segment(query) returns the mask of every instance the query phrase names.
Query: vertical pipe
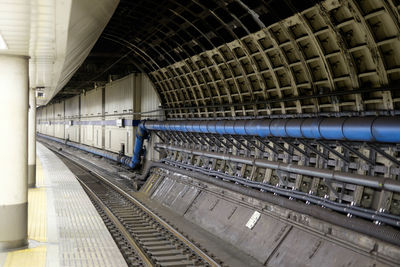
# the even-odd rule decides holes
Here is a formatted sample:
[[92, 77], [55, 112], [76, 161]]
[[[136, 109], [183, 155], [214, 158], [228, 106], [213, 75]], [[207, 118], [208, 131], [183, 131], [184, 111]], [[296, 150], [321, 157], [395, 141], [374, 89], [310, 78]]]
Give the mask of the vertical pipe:
[[138, 126], [137, 130], [134, 148], [132, 159], [129, 166], [132, 168], [136, 168], [140, 162], [140, 157], [142, 152], [144, 140], [146, 139], [148, 134], [145, 128], [144, 123], [142, 123]]
[[28, 79], [28, 58], [22, 56], [0, 55], [0, 88], [3, 94], [0, 98], [0, 114], [1, 118], [0, 131], [0, 149], [1, 174], [0, 183], [0, 251], [22, 246], [27, 243], [27, 189], [28, 135], [28, 98], [29, 94]]
[[32, 88], [30, 88], [29, 93], [29, 102], [28, 125], [28, 187], [35, 187], [36, 181], [36, 99], [35, 90]]

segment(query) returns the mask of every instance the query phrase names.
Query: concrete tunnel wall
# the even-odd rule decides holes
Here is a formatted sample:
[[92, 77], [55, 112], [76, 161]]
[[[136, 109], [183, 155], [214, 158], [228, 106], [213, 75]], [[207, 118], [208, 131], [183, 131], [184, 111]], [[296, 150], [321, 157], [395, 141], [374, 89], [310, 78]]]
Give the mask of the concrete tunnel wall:
[[[120, 151], [123, 143], [124, 149], [124, 154], [128, 156], [132, 156], [137, 128], [136, 124], [138, 120], [149, 118], [160, 118], [162, 113], [158, 112], [146, 113], [158, 109], [160, 104], [159, 99], [149, 79], [143, 74], [132, 74], [118, 80], [108, 83], [103, 87], [99, 87], [78, 95], [59, 102], [54, 103], [38, 108], [37, 113], [37, 131], [38, 133], [62, 139], [68, 139], [74, 142], [116, 153]], [[153, 151], [148, 151], [149, 155], [149, 159], [156, 159], [157, 154]], [[116, 124], [118, 119], [124, 119], [125, 124], [122, 128]], [[152, 143], [157, 140], [151, 140]]]
[[[348, 122], [353, 122], [361, 116], [382, 115], [399, 115], [400, 99], [397, 83], [400, 79], [398, 25], [399, 4], [394, 1], [332, 1], [328, 0], [281, 20], [269, 23], [260, 23], [260, 28], [228, 40], [222, 37], [220, 43], [203, 46], [197, 37], [211, 36], [218, 31], [207, 22], [217, 13], [211, 7], [203, 8], [200, 31], [190, 36], [188, 46], [181, 37], [189, 27], [185, 24], [179, 25], [180, 32], [172, 28], [170, 37], [160, 34], [160, 47], [148, 46], [151, 51], [143, 60], [139, 59], [140, 70], [148, 74], [160, 97], [170, 125], [175, 120], [188, 123], [212, 118], [233, 123], [228, 119], [279, 118], [295, 121], [308, 115], [335, 118], [345, 121], [350, 116]], [[209, 189], [196, 189], [188, 174], [185, 182], [180, 174], [170, 174], [162, 166], [147, 177], [163, 182], [160, 186], [152, 189], [164, 194], [147, 195], [176, 212], [182, 207], [182, 215], [220, 237], [230, 239], [234, 245], [250, 250], [256, 236], [260, 238], [258, 247], [261, 251], [268, 247], [278, 255], [288, 255], [304, 262], [314, 260], [314, 254], [321, 254], [319, 258], [331, 262], [338, 258], [342, 260], [355, 259], [349, 249], [328, 255], [334, 248], [319, 249], [307, 259], [302, 259], [308, 254], [299, 248], [326, 246], [325, 242], [309, 233], [303, 235], [292, 225], [304, 222], [306, 228], [318, 231], [328, 229], [323, 235], [339, 234], [338, 239], [352, 244], [374, 243], [364, 237], [354, 237], [353, 233], [331, 227], [325, 222], [317, 222], [303, 213], [295, 214], [281, 207], [276, 209], [283, 211], [276, 217], [293, 222], [280, 227], [263, 215], [254, 232], [244, 227], [251, 209], [242, 212], [240, 207], [227, 203], [208, 193]], [[155, 110], [158, 105], [153, 105], [157, 94], [152, 91], [137, 88], [140, 78], [126, 78], [99, 88], [44, 108], [44, 116], [38, 129], [48, 135], [115, 152], [124, 144], [126, 155], [132, 156], [136, 127], [131, 125], [120, 128], [114, 122], [121, 117], [130, 120], [144, 119], [148, 116], [130, 116], [129, 112]], [[232, 167], [225, 157], [212, 161], [186, 152], [180, 147], [175, 151], [168, 150], [166, 160], [174, 159], [178, 167], [190, 162], [199, 167], [193, 173], [200, 171], [225, 174], [299, 192], [346, 204], [382, 211], [398, 215], [399, 194], [351, 184], [334, 185], [334, 191], [317, 176], [289, 172], [282, 178], [279, 173], [267, 167], [254, 168], [254, 161]], [[380, 154], [372, 147], [347, 144], [349, 148], [342, 147], [339, 141], [333, 146], [317, 142], [308, 148], [308, 140], [302, 140], [295, 151], [290, 143], [284, 143], [280, 149], [270, 143], [272, 150], [263, 145], [249, 149], [249, 153], [279, 162], [276, 166], [292, 165], [324, 170], [341, 171], [360, 176], [373, 175], [385, 181], [398, 178], [399, 172], [397, 145], [380, 147], [389, 157]], [[128, 37], [121, 24], [124, 12], [117, 12], [119, 23], [111, 24], [108, 32], [123, 38]], [[260, 19], [264, 9], [256, 8], [258, 1], [247, 1], [253, 4], [246, 13]], [[189, 188], [199, 197], [194, 202], [182, 200], [180, 193]], [[238, 23], [225, 23], [228, 30], [237, 25], [247, 26], [242, 17], [233, 16]], [[350, 140], [339, 126], [334, 131], [346, 141]], [[258, 259], [263, 262], [274, 254], [265, 256], [262, 251]], [[145, 52], [148, 44], [143, 41], [137, 46]], [[152, 100], [143, 100], [146, 92], [155, 96]], [[259, 206], [259, 210], [271, 207], [268, 202]], [[285, 137], [288, 123], [284, 123], [281, 128]], [[240, 152], [240, 144], [238, 149], [232, 145], [232, 154]], [[216, 194], [225, 194], [222, 188], [215, 188]], [[131, 41], [144, 40], [134, 34]], [[183, 146], [189, 147], [193, 144], [189, 139]], [[174, 137], [173, 133], [165, 136], [169, 141]], [[284, 246], [270, 244], [273, 239]], [[379, 250], [391, 251], [379, 244]], [[276, 265], [286, 264], [274, 258]], [[249, 203], [254, 207], [257, 202], [251, 199]], [[241, 220], [229, 221], [237, 215]], [[166, 13], [171, 20], [177, 16]], [[365, 251], [375, 250], [373, 245]], [[156, 159], [154, 154], [146, 159]], [[342, 220], [353, 226], [352, 221]], [[190, 12], [179, 14], [186, 17]], [[169, 174], [158, 178], [163, 172]], [[158, 23], [165, 20], [153, 19]], [[71, 93], [77, 87], [71, 86]], [[282, 137], [280, 132], [274, 137]], [[125, 92], [130, 87], [133, 91]]]

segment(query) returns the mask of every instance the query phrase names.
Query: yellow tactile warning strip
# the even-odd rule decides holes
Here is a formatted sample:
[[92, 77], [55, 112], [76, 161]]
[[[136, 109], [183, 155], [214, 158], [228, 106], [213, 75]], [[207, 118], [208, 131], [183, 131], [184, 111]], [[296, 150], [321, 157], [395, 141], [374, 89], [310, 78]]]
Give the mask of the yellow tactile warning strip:
[[28, 190], [28, 238], [40, 242], [46, 242], [47, 223], [47, 219], [46, 196], [46, 192], [45, 188], [33, 188]]
[[[47, 238], [47, 218], [46, 195], [46, 190], [44, 187], [44, 174], [40, 160], [37, 157], [36, 174], [36, 184], [37, 188], [32, 188], [28, 190], [28, 239], [37, 241], [38, 242], [46, 242]], [[8, 253], [3, 267], [42, 267], [46, 266], [46, 253], [47, 247], [44, 245], [38, 247], [14, 251]]]
[[45, 180], [44, 174], [43, 172], [43, 168], [40, 160], [37, 156], [36, 161], [36, 185], [37, 187], [41, 187], [44, 186]]
[[29, 249], [25, 249], [12, 252], [8, 253], [6, 260], [3, 266], [6, 267], [41, 267], [46, 265], [46, 246], [40, 246], [38, 247]]

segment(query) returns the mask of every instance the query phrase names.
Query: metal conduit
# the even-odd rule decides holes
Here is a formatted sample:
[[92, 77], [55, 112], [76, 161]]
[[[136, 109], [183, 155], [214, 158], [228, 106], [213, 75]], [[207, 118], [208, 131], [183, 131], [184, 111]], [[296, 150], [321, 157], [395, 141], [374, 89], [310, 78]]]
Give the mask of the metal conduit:
[[125, 156], [121, 156], [115, 153], [106, 151], [88, 146], [61, 139], [37, 133], [37, 137], [38, 136], [42, 138], [50, 140], [69, 146], [74, 147], [87, 152], [106, 158], [120, 163], [126, 166], [130, 167], [131, 165], [132, 159], [129, 157]]
[[195, 155], [208, 157], [216, 159], [231, 161], [244, 164], [258, 166], [256, 167], [268, 168], [293, 173], [322, 178], [327, 180], [347, 183], [365, 186], [378, 189], [382, 189], [394, 192], [400, 192], [400, 181], [386, 178], [362, 175], [325, 169], [321, 169], [305, 166], [294, 165], [281, 162], [270, 161], [265, 159], [255, 159], [239, 156], [230, 155], [221, 153], [189, 149], [181, 147], [163, 144], [156, 144], [155, 148], [167, 149], [174, 151], [179, 151]]
[[330, 118], [306, 118], [284, 119], [260, 120], [239, 120], [235, 121], [231, 120], [197, 121], [146, 121], [141, 124], [144, 130], [173, 131], [222, 134], [245, 135], [250, 135], [262, 137], [272, 136], [281, 137], [339, 140], [376, 142], [393, 143], [400, 143], [400, 116], [382, 117], [352, 117]]

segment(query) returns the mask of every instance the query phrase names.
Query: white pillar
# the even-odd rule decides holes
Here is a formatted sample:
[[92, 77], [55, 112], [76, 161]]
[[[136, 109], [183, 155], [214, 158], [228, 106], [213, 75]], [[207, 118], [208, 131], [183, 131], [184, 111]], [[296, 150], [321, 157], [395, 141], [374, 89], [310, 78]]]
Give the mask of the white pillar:
[[31, 88], [29, 91], [29, 102], [28, 125], [28, 187], [35, 187], [36, 183], [36, 95], [35, 90]]
[[0, 55], [0, 90], [2, 94], [0, 98], [0, 162], [1, 166], [0, 187], [0, 251], [25, 245], [27, 241], [27, 152], [28, 142], [27, 138], [28, 116], [28, 58], [21, 56]]

